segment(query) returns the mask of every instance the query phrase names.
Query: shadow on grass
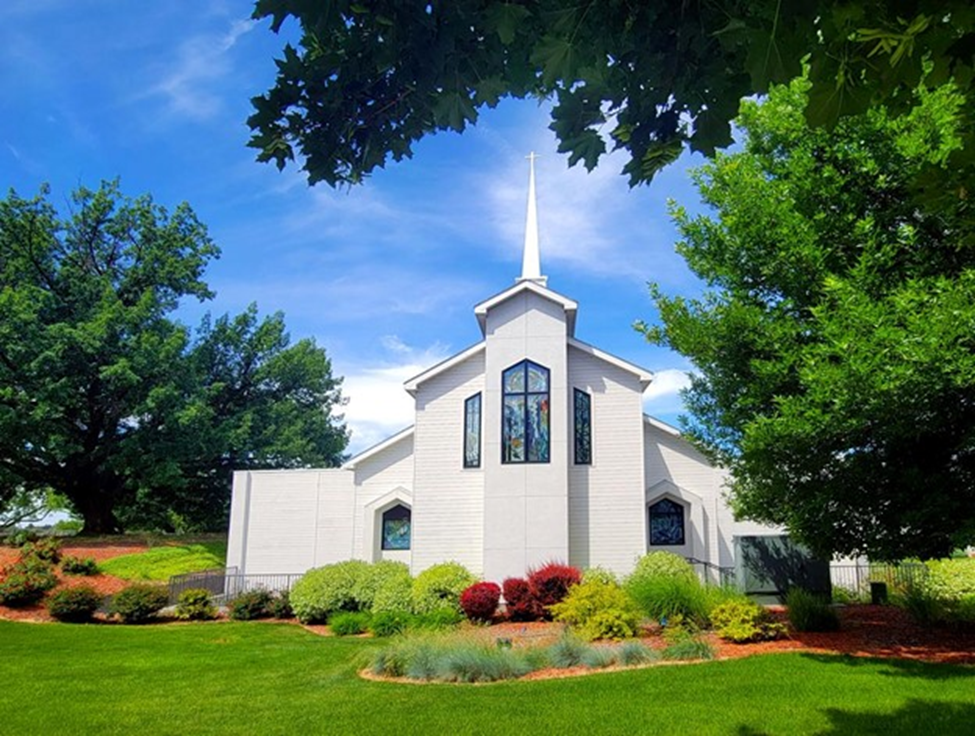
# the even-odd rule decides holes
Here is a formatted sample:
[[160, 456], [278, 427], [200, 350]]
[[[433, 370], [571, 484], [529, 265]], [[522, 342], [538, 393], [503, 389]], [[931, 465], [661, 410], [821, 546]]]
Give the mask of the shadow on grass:
[[[933, 701], [913, 699], [897, 710], [890, 712], [851, 711], [832, 708], [822, 711], [831, 722], [828, 728], [816, 732], [817, 736], [849, 736], [859, 734], [874, 734], [886, 736], [933, 734], [940, 736], [971, 736], [975, 722], [975, 705], [950, 701]], [[735, 732], [737, 736], [772, 736], [768, 731], [745, 724], [739, 726]]]
[[[800, 656], [818, 663], [851, 667], [881, 667], [879, 674], [888, 676], [920, 678], [936, 681], [963, 679], [975, 679], [975, 666], [965, 665], [930, 663], [904, 659], [864, 657], [847, 655], [830, 655], [810, 653], [805, 653]], [[969, 733], [975, 733], [975, 721], [973, 727]]]

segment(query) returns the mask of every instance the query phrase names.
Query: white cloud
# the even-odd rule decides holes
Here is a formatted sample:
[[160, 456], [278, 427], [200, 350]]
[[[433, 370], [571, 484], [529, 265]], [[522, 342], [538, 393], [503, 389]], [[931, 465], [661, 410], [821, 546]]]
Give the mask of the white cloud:
[[177, 52], [177, 60], [160, 81], [150, 89], [149, 94], [161, 95], [167, 98], [171, 112], [199, 120], [211, 118], [221, 109], [221, 99], [218, 86], [213, 84], [232, 71], [228, 53], [240, 38], [255, 26], [255, 22], [250, 20], [237, 20], [232, 22], [230, 29], [221, 35], [205, 34], [195, 36], [182, 43]]
[[414, 399], [403, 389], [404, 382], [447, 357], [447, 347], [439, 343], [420, 349], [407, 345], [396, 335], [387, 335], [380, 340], [395, 360], [379, 367], [346, 369], [343, 384], [343, 395], [349, 399], [344, 409], [346, 421], [352, 431], [349, 452], [355, 454], [381, 441], [414, 422]]
[[690, 386], [690, 377], [687, 371], [678, 369], [665, 369], [654, 372], [654, 379], [645, 393], [643, 399], [643, 405], [645, 413], [671, 422], [679, 414], [684, 412], [684, 407], [679, 392]]

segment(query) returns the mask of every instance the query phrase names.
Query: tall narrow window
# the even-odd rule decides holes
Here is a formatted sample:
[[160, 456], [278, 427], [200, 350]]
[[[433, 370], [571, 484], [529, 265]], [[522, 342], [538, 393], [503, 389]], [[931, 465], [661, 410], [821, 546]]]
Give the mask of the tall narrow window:
[[550, 373], [548, 369], [527, 360], [505, 370], [502, 375], [503, 395], [502, 463], [548, 463], [550, 456], [550, 404], [549, 395]]
[[409, 550], [411, 543], [411, 510], [401, 503], [389, 509], [382, 514], [382, 550]]
[[481, 466], [481, 394], [479, 393], [466, 399], [464, 406], [464, 468], [476, 468]]
[[578, 389], [574, 389], [574, 459], [576, 465], [586, 465], [591, 464], [591, 399], [590, 395]]
[[684, 506], [665, 498], [648, 507], [650, 538], [650, 544], [660, 546], [679, 546], [685, 544], [684, 514]]

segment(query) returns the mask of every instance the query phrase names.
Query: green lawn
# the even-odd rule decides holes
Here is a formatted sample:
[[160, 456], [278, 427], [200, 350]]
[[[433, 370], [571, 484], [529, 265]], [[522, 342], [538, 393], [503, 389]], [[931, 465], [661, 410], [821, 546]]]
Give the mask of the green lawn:
[[290, 624], [228, 623], [135, 627], [100, 625], [32, 625], [0, 621], [0, 733], [280, 734], [731, 734], [738, 736], [765, 734], [971, 734], [975, 718], [975, 668], [792, 654], [692, 665], [675, 665], [571, 679], [485, 685], [421, 685], [368, 682], [356, 677], [357, 662], [378, 643], [367, 639], [323, 639]]
[[181, 574], [215, 568], [222, 568], [225, 564], [227, 544], [225, 540], [178, 545], [168, 545], [151, 548], [141, 553], [120, 556], [100, 563], [99, 567], [104, 573], [129, 580], [168, 581], [171, 576]]

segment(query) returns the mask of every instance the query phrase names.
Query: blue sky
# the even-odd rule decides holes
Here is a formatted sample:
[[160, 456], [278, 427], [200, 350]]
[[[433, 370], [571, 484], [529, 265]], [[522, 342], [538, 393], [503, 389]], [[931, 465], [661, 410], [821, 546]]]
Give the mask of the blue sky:
[[188, 201], [223, 252], [206, 274], [217, 298], [205, 304], [183, 306], [179, 318], [194, 325], [205, 311], [237, 313], [255, 301], [263, 313], [284, 311], [292, 338], [312, 337], [329, 352], [335, 374], [345, 376], [346, 417], [354, 435], [349, 449], [356, 452], [410, 423], [412, 404], [401, 383], [414, 374], [480, 339], [472, 307], [511, 284], [520, 271], [528, 177], [526, 154], [535, 150], [542, 266], [551, 288], [580, 302], [577, 337], [654, 371], [657, 378], [645, 396], [647, 412], [675, 423], [688, 364], [680, 355], [646, 344], [631, 326], [636, 319], [655, 320], [645, 283], [656, 280], [668, 293], [697, 294], [702, 288], [673, 249], [678, 236], [665, 211], [668, 197], [696, 211], [699, 201], [685, 171], [701, 159], [685, 156], [647, 187], [631, 190], [619, 172], [625, 160], [611, 155], [590, 175], [557, 153], [545, 105], [514, 100], [483, 112], [479, 124], [463, 134], [439, 134], [419, 143], [412, 160], [390, 165], [350, 192], [307, 186], [296, 165], [283, 171], [255, 161], [246, 124], [251, 98], [271, 87], [282, 39], [250, 19], [251, 2], [206, 0], [148, 3], [114, 0], [6, 0], [0, 6], [0, 169], [3, 187], [31, 197], [47, 181], [53, 201], [62, 207], [75, 187], [118, 177], [126, 195], [150, 194], [167, 208]]

